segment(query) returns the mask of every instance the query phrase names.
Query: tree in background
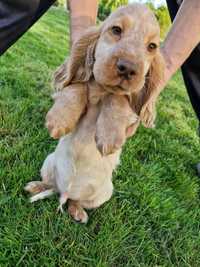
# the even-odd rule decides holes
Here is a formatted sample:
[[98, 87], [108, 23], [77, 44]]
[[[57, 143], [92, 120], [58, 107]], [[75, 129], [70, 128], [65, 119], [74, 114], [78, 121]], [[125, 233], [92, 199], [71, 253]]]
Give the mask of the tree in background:
[[63, 8], [66, 4], [66, 0], [58, 0], [53, 4], [56, 6], [63, 6]]
[[120, 6], [125, 5], [129, 4], [128, 3], [128, 0], [100, 0], [99, 2], [98, 17], [100, 20], [104, 20], [111, 12]]
[[163, 40], [165, 36], [169, 29], [171, 22], [168, 11], [167, 7], [164, 5], [160, 5], [160, 6], [156, 8], [153, 3], [156, 1], [151, 0], [147, 0], [146, 3], [146, 4], [154, 13], [159, 23], [161, 32], [161, 37]]
[[[161, 31], [161, 38], [163, 39], [165, 36], [169, 28], [170, 24], [170, 18], [166, 6], [162, 5], [160, 7], [156, 8], [154, 5], [152, 0], [147, 0], [146, 3], [153, 11], [157, 18], [158, 19]], [[98, 17], [100, 20], [104, 20], [109, 14], [119, 6], [128, 4], [128, 0], [100, 0], [99, 3]]]
[[156, 11], [154, 11], [157, 18], [158, 19], [161, 31], [161, 38], [164, 38], [169, 29], [171, 22], [167, 8], [165, 6], [161, 6], [158, 8], [154, 10]]

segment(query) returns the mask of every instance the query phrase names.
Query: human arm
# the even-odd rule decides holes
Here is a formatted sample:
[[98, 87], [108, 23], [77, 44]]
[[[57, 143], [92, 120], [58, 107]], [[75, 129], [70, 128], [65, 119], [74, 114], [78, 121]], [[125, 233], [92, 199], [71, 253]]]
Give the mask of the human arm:
[[200, 41], [200, 0], [184, 0], [181, 5], [175, 19], [169, 32], [164, 42], [162, 49], [162, 53], [164, 57], [166, 65], [165, 73], [164, 75], [164, 79], [161, 83], [160, 87], [161, 89], [164, 87], [171, 77], [181, 66], [189, 56], [193, 50], [197, 45]]
[[70, 13], [70, 33], [71, 43], [73, 43], [79, 36], [82, 32], [84, 30], [91, 26], [95, 25], [97, 15], [98, 5], [98, 1], [96, 0], [68, 0], [67, 2], [69, 11]]
[[160, 81], [157, 87], [154, 89], [152, 94], [141, 110], [140, 116], [147, 125], [153, 125], [155, 117], [155, 107], [156, 101], [160, 93], [163, 89], [172, 76], [182, 65], [200, 41], [200, 0], [183, 0], [181, 7], [180, 7], [175, 19], [169, 32], [164, 42], [161, 52], [163, 56], [165, 64], [164, 73], [163, 77]]

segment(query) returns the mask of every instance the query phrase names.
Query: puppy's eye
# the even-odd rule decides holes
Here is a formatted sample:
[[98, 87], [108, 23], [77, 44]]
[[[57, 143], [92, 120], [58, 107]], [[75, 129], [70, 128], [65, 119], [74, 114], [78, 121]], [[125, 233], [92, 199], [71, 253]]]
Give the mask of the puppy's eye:
[[122, 32], [122, 29], [118, 26], [113, 26], [112, 29], [111, 29], [113, 34], [116, 35], [120, 36]]
[[149, 43], [148, 47], [148, 51], [151, 52], [155, 50], [156, 50], [157, 46], [157, 44], [153, 43]]

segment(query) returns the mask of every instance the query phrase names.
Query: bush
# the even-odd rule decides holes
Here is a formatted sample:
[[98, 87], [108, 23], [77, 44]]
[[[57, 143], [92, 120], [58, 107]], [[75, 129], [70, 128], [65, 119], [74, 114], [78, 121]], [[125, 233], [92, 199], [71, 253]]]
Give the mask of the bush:
[[[153, 9], [153, 11], [157, 18], [160, 26], [161, 32], [161, 38], [164, 38], [170, 26], [170, 19], [169, 14], [167, 8], [163, 5], [157, 8], [156, 9], [151, 0], [150, 0], [146, 2], [148, 3], [147, 4], [152, 11]], [[100, 0], [99, 3], [98, 17], [100, 20], [104, 20], [112, 11], [119, 7], [119, 6], [128, 4], [128, 0]]]
[[58, 0], [53, 4], [56, 6], [65, 6], [66, 4], [66, 0]]
[[164, 38], [169, 29], [171, 22], [168, 11], [167, 7], [163, 5], [157, 8], [153, 5], [151, 1], [148, 1], [147, 4], [151, 10], [153, 10], [154, 13], [159, 23], [161, 31], [161, 38]]
[[161, 37], [164, 38], [169, 29], [171, 22], [167, 8], [164, 6], [162, 6], [157, 9], [156, 8], [155, 14], [159, 22], [160, 27], [161, 31]]
[[125, 5], [129, 4], [128, 3], [128, 0], [100, 0], [99, 2], [98, 17], [100, 20], [104, 20], [111, 12], [120, 6]]

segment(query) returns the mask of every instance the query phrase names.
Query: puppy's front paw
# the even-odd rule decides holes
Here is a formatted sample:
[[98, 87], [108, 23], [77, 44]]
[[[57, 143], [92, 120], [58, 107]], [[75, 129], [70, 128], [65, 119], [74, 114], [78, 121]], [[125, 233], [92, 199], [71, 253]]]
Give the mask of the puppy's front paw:
[[72, 130], [74, 126], [71, 122], [67, 117], [66, 114], [61, 114], [64, 112], [61, 110], [52, 108], [47, 114], [46, 118], [46, 122], [45, 124], [49, 132], [51, 137], [55, 139], [59, 139], [62, 136], [68, 133]]
[[125, 141], [125, 134], [122, 134], [120, 135], [115, 132], [110, 133], [107, 135], [103, 135], [98, 131], [97, 130], [95, 137], [96, 144], [98, 149], [102, 156], [105, 156], [111, 154], [115, 152], [121, 148]]
[[143, 125], [147, 128], [154, 128], [155, 126], [154, 122], [155, 122], [156, 115], [155, 106], [153, 103], [148, 103], [144, 105], [141, 110], [140, 115], [140, 119]]

